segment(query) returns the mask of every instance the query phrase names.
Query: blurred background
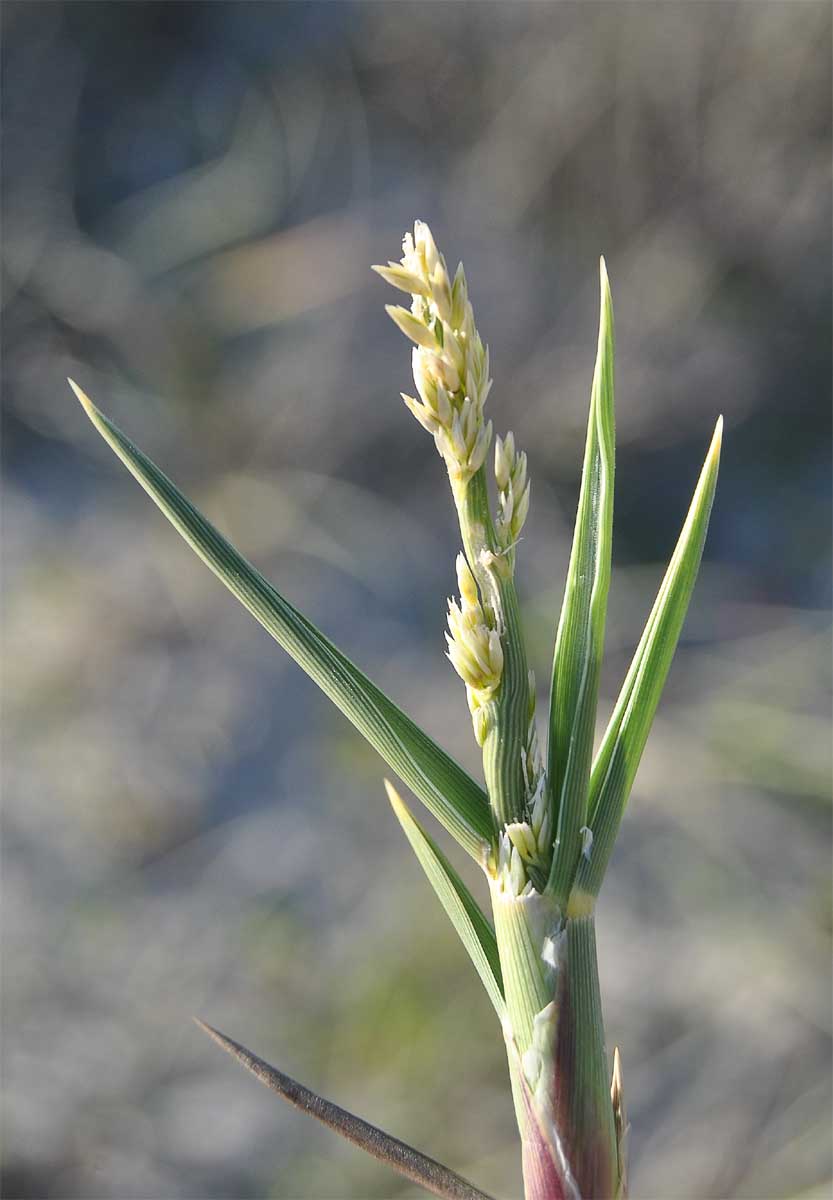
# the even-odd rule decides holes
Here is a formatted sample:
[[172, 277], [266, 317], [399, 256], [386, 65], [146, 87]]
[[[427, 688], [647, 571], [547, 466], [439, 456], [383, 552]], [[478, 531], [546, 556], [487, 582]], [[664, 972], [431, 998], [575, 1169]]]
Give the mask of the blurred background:
[[[600, 905], [599, 938], [608, 1041], [622, 1047], [635, 1197], [819, 1197], [831, 1194], [831, 568], [831, 14], [828, 4], [218, 3], [4, 5], [4, 429], [3, 1196], [24, 1198], [375, 1197], [414, 1195], [413, 1189], [269, 1096], [192, 1027], [197, 1013], [313, 1087], [508, 1198], [520, 1195], [518, 1153], [501, 1039], [478, 981], [387, 807], [380, 760], [184, 546], [92, 430], [64, 382], [72, 374], [275, 583], [479, 778], [462, 688], [443, 658], [443, 620], [458, 542], [441, 461], [397, 397], [410, 383], [408, 346], [381, 309], [393, 298], [368, 265], [393, 258], [415, 216], [429, 221], [452, 266], [464, 258], [479, 326], [493, 353], [492, 418], [529, 451], [534, 500], [517, 571], [542, 712], [576, 499], [598, 317], [597, 258], [606, 254], [616, 306], [618, 443], [615, 557], [600, 721], [606, 720], [676, 537], [718, 412], [727, 420], [722, 471], [702, 574]], [[451, 856], [481, 897], [481, 885], [452, 847]]]

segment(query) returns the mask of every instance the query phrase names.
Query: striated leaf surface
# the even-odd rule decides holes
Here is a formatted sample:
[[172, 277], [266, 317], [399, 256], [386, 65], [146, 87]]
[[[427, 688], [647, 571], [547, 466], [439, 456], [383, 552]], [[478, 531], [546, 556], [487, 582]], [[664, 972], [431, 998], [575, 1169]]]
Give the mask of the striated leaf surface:
[[93, 425], [190, 546], [247, 609], [355, 725], [389, 765], [468, 852], [482, 862], [492, 838], [492, 818], [484, 791], [443, 751], [282, 595], [222, 536], [150, 459], [95, 407], [82, 390], [69, 381]]
[[389, 801], [429, 881], [465, 947], [487, 991], [498, 1016], [502, 1020], [505, 1013], [501, 967], [495, 933], [486, 917], [462, 880], [434, 842], [421, 827], [389, 781], [384, 780]]
[[722, 437], [722, 422], [719, 418], [685, 522], [599, 750], [591, 775], [589, 824], [593, 835], [589, 855], [581, 860], [577, 874], [573, 907], [580, 912], [598, 894], [648, 735], [678, 641], [700, 565], [717, 481]]
[[548, 886], [562, 906], [566, 903], [582, 848], [582, 828], [586, 825], [588, 791], [611, 565], [614, 469], [614, 339], [612, 304], [604, 259], [600, 263], [600, 319], [597, 356], [593, 380], [581, 487], [564, 599], [558, 627], [553, 663], [548, 754], [548, 776], [555, 816], [556, 842]]

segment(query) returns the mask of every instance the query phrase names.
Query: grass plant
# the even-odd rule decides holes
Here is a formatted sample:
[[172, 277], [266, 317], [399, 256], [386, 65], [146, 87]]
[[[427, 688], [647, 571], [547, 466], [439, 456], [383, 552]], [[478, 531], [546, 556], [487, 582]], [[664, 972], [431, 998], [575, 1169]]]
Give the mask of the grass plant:
[[[93, 425], [196, 553], [365, 736], [389, 766], [485, 873], [493, 913], [491, 921], [389, 780], [384, 783], [394, 813], [483, 983], [503, 1037], [521, 1145], [525, 1200], [606, 1200], [627, 1195], [627, 1127], [619, 1050], [607, 1054], [596, 956], [595, 905], [687, 610], [700, 563], [718, 474], [722, 423], [718, 420], [683, 528], [600, 745], [593, 755], [598, 692], [611, 568], [614, 479], [614, 338], [611, 296], [604, 260], [600, 263], [600, 324], [575, 531], [553, 657], [546, 753], [541, 752], [537, 734], [535, 681], [527, 661], [514, 576], [516, 557], [530, 501], [528, 462], [511, 432], [495, 439], [485, 406], [491, 387], [489, 353], [477, 330], [462, 263], [452, 277], [427, 225], [419, 221], [404, 238], [402, 259], [373, 269], [411, 301], [386, 310], [411, 343], [415, 396], [403, 394], [405, 405], [432, 438], [447, 471], [462, 544], [456, 565], [459, 598], [448, 601], [447, 656], [463, 682], [475, 738], [482, 752], [485, 789], [472, 779], [240, 555], [155, 465], [72, 384]], [[272, 1089], [437, 1196], [473, 1198], [486, 1194], [454, 1172], [311, 1092], [207, 1025], [204, 1030]]]

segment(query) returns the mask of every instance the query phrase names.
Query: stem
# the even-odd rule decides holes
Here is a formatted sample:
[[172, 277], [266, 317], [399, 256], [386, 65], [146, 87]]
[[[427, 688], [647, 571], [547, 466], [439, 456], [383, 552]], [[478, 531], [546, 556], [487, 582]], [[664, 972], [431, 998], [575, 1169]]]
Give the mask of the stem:
[[525, 1200], [612, 1200], [623, 1195], [624, 1149], [617, 1134], [605, 1043], [597, 960], [593, 913], [561, 920], [553, 898], [535, 892], [517, 897], [508, 893], [498, 877], [490, 881], [496, 933], [501, 959], [507, 1010], [504, 1030], [515, 1109], [522, 1141]]
[[554, 1085], [552, 1109], [554, 1123], [566, 1145], [567, 1156], [583, 1197], [612, 1197], [618, 1194], [619, 1177], [617, 1144], [610, 1090], [610, 1070], [607, 1059], [598, 972], [594, 920], [593, 914], [566, 920], [566, 983], [554, 1051]]

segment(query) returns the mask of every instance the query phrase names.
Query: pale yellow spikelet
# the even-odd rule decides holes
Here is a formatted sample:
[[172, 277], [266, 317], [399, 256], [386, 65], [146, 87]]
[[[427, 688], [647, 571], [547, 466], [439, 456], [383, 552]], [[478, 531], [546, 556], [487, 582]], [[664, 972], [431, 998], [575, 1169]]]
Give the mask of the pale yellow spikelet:
[[492, 868], [492, 885], [498, 895], [502, 894], [507, 897], [516, 898], [533, 895], [534, 889], [528, 875], [524, 858], [512, 839], [508, 827], [501, 834], [498, 841], [497, 861]]
[[457, 572], [461, 595], [461, 605], [451, 598], [448, 603], [447, 656], [471, 693], [469, 700], [471, 709], [478, 708], [490, 698], [500, 684], [503, 667], [503, 650], [498, 632], [490, 627], [480, 602], [476, 583], [464, 556], [460, 553], [457, 560]]
[[387, 282], [398, 289], [413, 295], [417, 294], [426, 297], [430, 296], [430, 289], [426, 281], [416, 274], [407, 270], [399, 264], [390, 261], [387, 266], [375, 265], [371, 268]]
[[501, 544], [506, 548], [513, 546], [519, 538], [528, 514], [530, 493], [527, 468], [527, 455], [517, 451], [513, 434], [509, 432], [504, 440], [496, 439], [495, 448], [495, 476], [498, 488], [498, 510], [496, 522], [496, 533]]
[[536, 862], [538, 855], [537, 841], [531, 826], [525, 822], [515, 822], [506, 825], [506, 832], [523, 860], [527, 862]]
[[481, 468], [491, 443], [492, 427], [484, 421], [483, 407], [491, 385], [488, 350], [477, 333], [462, 265], [458, 269], [452, 282], [427, 223], [416, 221], [413, 232], [404, 236], [402, 262], [373, 267], [379, 275], [393, 286], [412, 295], [411, 311], [399, 305], [386, 306], [390, 317], [416, 346], [412, 356], [414, 378], [422, 409], [406, 398], [406, 404], [423, 426], [433, 435], [454, 483], [465, 483]]
[[430, 289], [430, 294], [441, 320], [450, 326], [452, 313], [452, 300], [451, 285], [444, 264], [438, 263], [431, 275], [429, 283]]
[[509, 431], [505, 440], [498, 436], [495, 440], [495, 476], [497, 485], [500, 491], [506, 490], [510, 484], [512, 466], [514, 461], [514, 435]]
[[414, 398], [409, 396], [404, 393], [400, 393], [404, 403], [427, 432], [436, 435], [441, 428], [441, 424], [438, 418], [430, 409], [427, 405], [421, 404]]
[[415, 317], [413, 313], [401, 306], [386, 305], [385, 310], [394, 322], [406, 336], [419, 345], [430, 351], [436, 347], [436, 338], [432, 331]]

